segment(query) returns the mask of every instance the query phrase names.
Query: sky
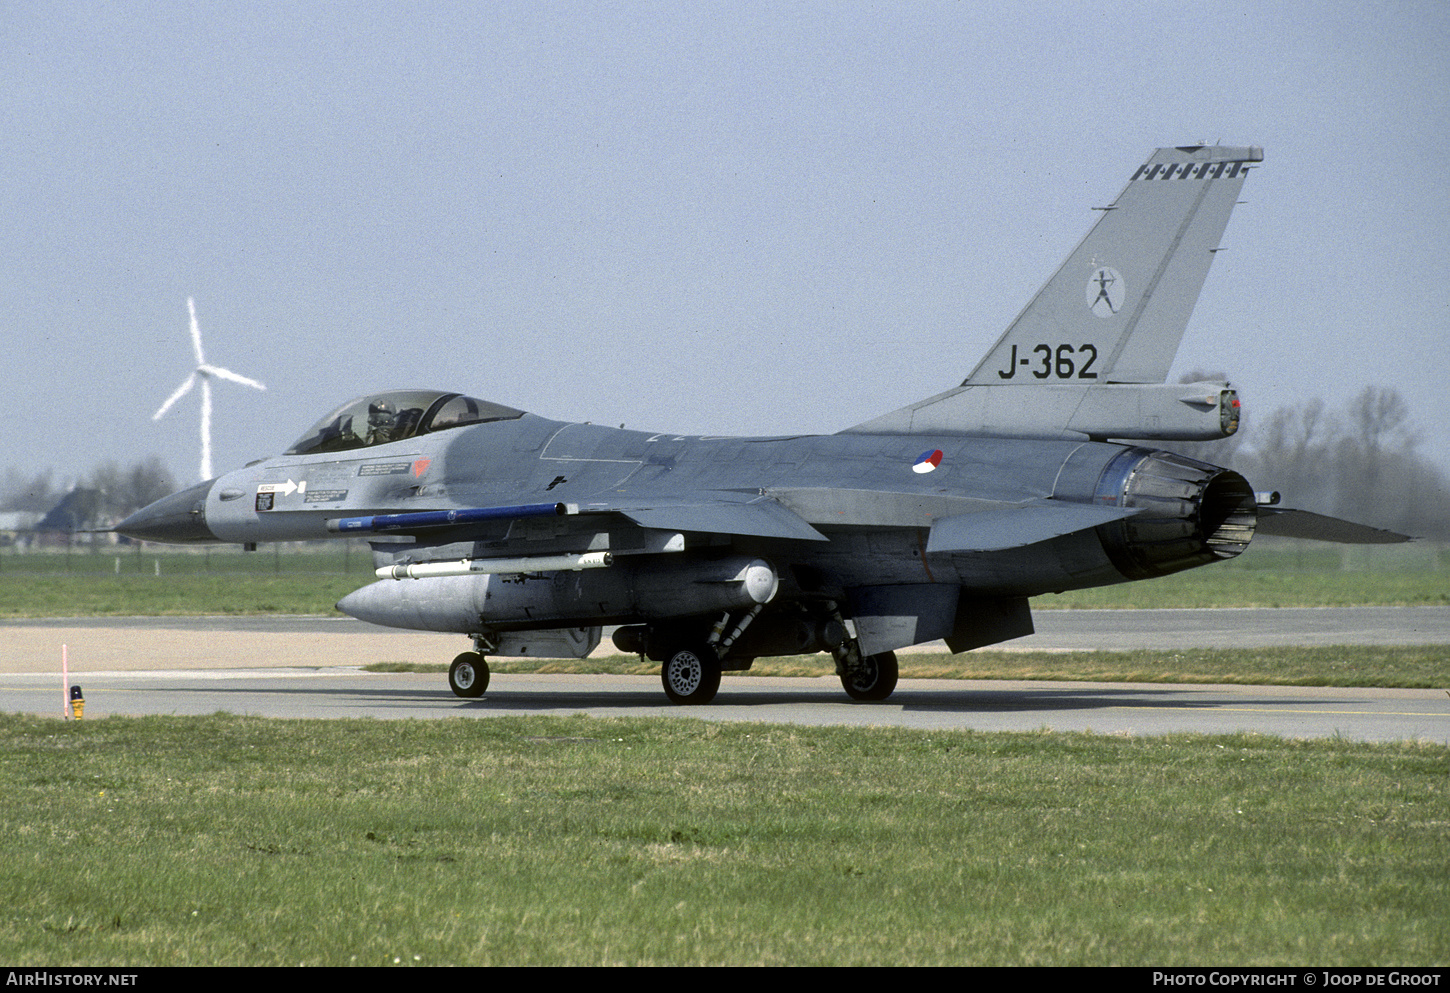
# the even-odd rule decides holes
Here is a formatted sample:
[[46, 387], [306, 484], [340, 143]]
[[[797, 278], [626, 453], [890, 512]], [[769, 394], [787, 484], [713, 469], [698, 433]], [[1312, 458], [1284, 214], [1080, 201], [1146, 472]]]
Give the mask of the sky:
[[1173, 371], [1226, 371], [1253, 417], [1315, 398], [1345, 404], [1366, 385], [1393, 386], [1407, 399], [1423, 453], [1450, 470], [1444, 389], [1450, 354], [1450, 11], [1444, 2], [913, 3], [811, 2], [204, 2], [0, 0], [0, 162], [0, 347], [11, 416], [0, 437], [0, 467], [78, 479], [107, 458], [126, 464], [158, 453], [182, 483], [198, 474], [198, 391], [156, 423], [151, 416], [193, 368], [186, 301], [194, 296], [208, 361], [267, 384], [264, 394], [226, 381], [215, 385], [214, 463], [218, 473], [283, 450], [328, 410], [367, 392], [408, 386], [457, 390], [554, 418], [695, 434], [831, 433], [958, 384], [1156, 146], [1204, 142], [1264, 147], [1212, 267]]

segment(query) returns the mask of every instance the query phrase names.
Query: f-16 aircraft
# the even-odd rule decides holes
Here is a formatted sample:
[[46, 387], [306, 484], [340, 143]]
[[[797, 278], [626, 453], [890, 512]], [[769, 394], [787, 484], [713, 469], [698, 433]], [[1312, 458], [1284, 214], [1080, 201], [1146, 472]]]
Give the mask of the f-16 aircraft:
[[1029, 597], [1156, 577], [1233, 558], [1257, 532], [1347, 542], [1400, 541], [1402, 535], [1276, 506], [1236, 472], [1165, 451], [1158, 443], [1227, 438], [1240, 424], [1239, 398], [1227, 382], [1166, 383], [1167, 373], [1245, 178], [1264, 158], [1258, 147], [1193, 146], [1158, 149], [961, 385], [828, 436], [690, 436], [563, 422], [455, 392], [406, 388], [359, 397], [328, 413], [280, 455], [201, 483], [140, 510], [115, 529], [133, 538], [165, 542], [261, 542], [367, 536], [379, 579], [341, 599], [338, 609], [374, 624], [469, 635], [474, 647], [453, 660], [447, 679], [455, 695], [477, 698], [489, 684], [488, 656], [584, 657], [612, 624], [617, 648], [660, 662], [664, 692], [678, 704], [705, 704], [715, 697], [723, 671], [748, 669], [756, 657], [831, 652], [845, 692], [855, 700], [883, 701], [897, 685], [897, 649], [940, 639], [957, 653], [1033, 633]]

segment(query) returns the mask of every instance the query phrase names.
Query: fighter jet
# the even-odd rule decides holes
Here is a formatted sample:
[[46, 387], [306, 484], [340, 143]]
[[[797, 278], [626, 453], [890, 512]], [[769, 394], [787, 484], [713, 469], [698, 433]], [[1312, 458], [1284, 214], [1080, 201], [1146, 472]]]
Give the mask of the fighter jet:
[[1154, 578], [1236, 557], [1258, 532], [1348, 542], [1397, 542], [1405, 536], [1276, 506], [1236, 472], [1166, 451], [1160, 443], [1224, 438], [1238, 429], [1241, 403], [1228, 382], [1165, 383], [1170, 366], [1244, 180], [1264, 157], [1258, 147], [1193, 146], [1158, 149], [961, 385], [832, 435], [769, 437], [685, 436], [562, 422], [457, 392], [396, 389], [355, 399], [326, 414], [281, 455], [199, 484], [138, 511], [116, 530], [149, 541], [244, 543], [367, 536], [378, 580], [341, 599], [339, 610], [373, 624], [467, 635], [474, 647], [452, 661], [448, 684], [459, 697], [479, 697], [489, 685], [488, 656], [584, 657], [600, 643], [603, 626], [615, 624], [614, 645], [660, 663], [664, 692], [678, 704], [704, 704], [715, 698], [723, 671], [748, 669], [756, 657], [831, 652], [845, 693], [859, 701], [883, 701], [897, 685], [897, 649], [941, 639], [957, 653], [1033, 633], [1029, 598], [1055, 592]]

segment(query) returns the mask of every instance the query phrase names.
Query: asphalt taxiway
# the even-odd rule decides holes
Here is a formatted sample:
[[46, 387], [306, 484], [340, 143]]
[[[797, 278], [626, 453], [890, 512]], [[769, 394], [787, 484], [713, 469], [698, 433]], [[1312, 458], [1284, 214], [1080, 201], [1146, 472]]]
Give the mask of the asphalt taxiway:
[[[61, 713], [60, 647], [65, 644], [71, 682], [84, 687], [87, 720], [114, 714], [205, 714], [220, 711], [278, 717], [468, 718], [512, 714], [659, 715], [811, 725], [891, 725], [925, 729], [1074, 730], [1137, 735], [1250, 731], [1288, 737], [1341, 736], [1356, 740], [1425, 740], [1450, 744], [1450, 693], [1446, 689], [1406, 690], [1155, 684], [905, 680], [888, 702], [864, 705], [846, 699], [836, 679], [726, 676], [716, 701], [707, 707], [681, 708], [668, 704], [654, 676], [494, 675], [488, 694], [476, 701], [455, 698], [439, 674], [380, 674], [360, 671], [369, 662], [445, 662], [468, 645], [461, 637], [387, 630], [340, 618], [154, 618], [9, 621], [0, 624], [0, 712]], [[1283, 610], [1041, 611], [1035, 617], [1040, 633], [1000, 647], [1053, 650], [1142, 648], [1172, 650], [1192, 645], [1239, 648], [1284, 644], [1450, 644], [1450, 607]]]

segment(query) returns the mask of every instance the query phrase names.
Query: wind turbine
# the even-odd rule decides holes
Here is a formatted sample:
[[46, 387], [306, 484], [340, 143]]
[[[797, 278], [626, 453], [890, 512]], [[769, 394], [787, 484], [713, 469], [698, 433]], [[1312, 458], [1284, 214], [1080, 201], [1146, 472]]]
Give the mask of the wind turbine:
[[153, 421], [157, 421], [182, 397], [189, 392], [199, 379], [201, 383], [201, 449], [200, 478], [204, 481], [212, 478], [210, 427], [212, 409], [210, 381], [214, 377], [231, 381], [260, 390], [267, 388], [261, 383], [223, 368], [209, 364], [205, 361], [193, 297], [188, 297], [187, 303], [190, 315], [190, 332], [197, 364], [194, 370], [163, 404], [153, 416]]

